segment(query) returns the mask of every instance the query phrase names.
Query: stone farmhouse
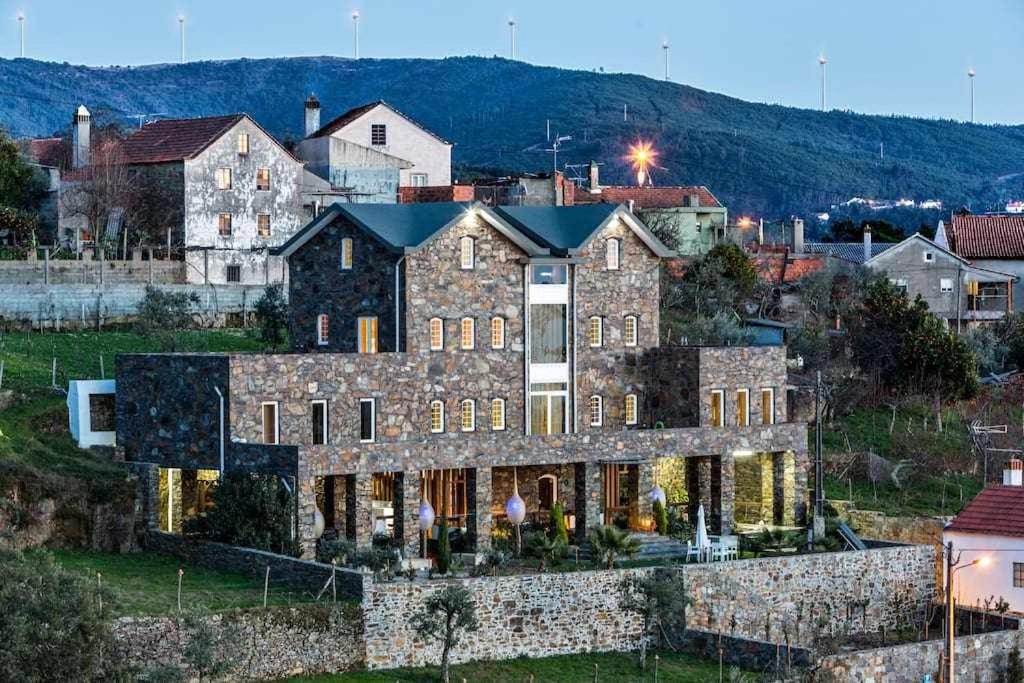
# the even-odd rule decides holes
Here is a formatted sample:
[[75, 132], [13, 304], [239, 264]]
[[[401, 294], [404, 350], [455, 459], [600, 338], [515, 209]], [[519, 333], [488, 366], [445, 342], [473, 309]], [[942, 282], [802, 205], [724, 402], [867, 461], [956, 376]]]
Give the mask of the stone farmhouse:
[[367, 546], [376, 532], [393, 535], [412, 555], [421, 551], [417, 512], [424, 501], [481, 549], [507, 530], [503, 506], [517, 487], [530, 515], [547, 517], [554, 502], [562, 502], [571, 531], [580, 542], [596, 524], [618, 522], [640, 532], [652, 529], [650, 492], [656, 484], [692, 514], [703, 503], [713, 528], [724, 533], [742, 525], [803, 523], [806, 492], [807, 443], [805, 426], [787, 421], [785, 352], [781, 347], [745, 348], [660, 347], [659, 340], [659, 287], [662, 260], [674, 255], [626, 207], [607, 204], [571, 207], [488, 207], [478, 203], [334, 204], [273, 252], [289, 261], [292, 354], [137, 354], [117, 357], [116, 440], [124, 458], [149, 474], [151, 515], [165, 531], [180, 531], [182, 519], [200, 513], [217, 470], [238, 468], [284, 477], [297, 492], [296, 530], [305, 554], [311, 554], [322, 528]]

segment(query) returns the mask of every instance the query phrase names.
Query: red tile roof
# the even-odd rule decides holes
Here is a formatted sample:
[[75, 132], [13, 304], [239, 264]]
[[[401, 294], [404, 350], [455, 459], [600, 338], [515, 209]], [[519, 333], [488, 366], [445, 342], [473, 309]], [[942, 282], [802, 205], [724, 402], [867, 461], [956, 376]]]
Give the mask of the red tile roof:
[[27, 141], [27, 152], [37, 163], [47, 166], [62, 167], [66, 165], [69, 148], [65, 143], [63, 139], [59, 137], [47, 138], [31, 139]]
[[947, 231], [947, 235], [952, 251], [964, 259], [1024, 259], [1024, 215], [955, 215]]
[[192, 158], [201, 152], [237, 123], [244, 118], [244, 113], [231, 115], [188, 119], [173, 119], [154, 121], [126, 138], [121, 144], [121, 157], [126, 164], [147, 164], [172, 162]]
[[784, 282], [791, 283], [818, 272], [826, 268], [827, 262], [827, 256], [823, 256], [792, 258], [786, 265]]
[[599, 193], [590, 193], [584, 190], [575, 193], [575, 204], [604, 202], [608, 203], [625, 204], [632, 200], [636, 209], [651, 208], [671, 208], [684, 206], [684, 197], [698, 195], [700, 207], [722, 208], [722, 205], [706, 186], [651, 187], [617, 186], [602, 186]]
[[997, 485], [986, 487], [958, 514], [946, 528], [953, 531], [1003, 536], [1024, 537], [1024, 487]]
[[766, 253], [753, 257], [754, 265], [760, 279], [765, 282], [774, 285], [791, 284], [805, 277], [822, 270], [827, 266], [827, 257], [823, 255], [794, 257], [793, 255], [785, 255], [781, 253]]

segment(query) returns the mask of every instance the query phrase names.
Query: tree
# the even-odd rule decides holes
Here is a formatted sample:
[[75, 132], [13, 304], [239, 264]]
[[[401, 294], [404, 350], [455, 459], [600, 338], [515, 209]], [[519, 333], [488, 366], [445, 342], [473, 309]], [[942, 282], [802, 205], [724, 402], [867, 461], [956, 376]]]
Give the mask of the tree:
[[660, 570], [645, 576], [630, 574], [623, 578], [619, 585], [620, 594], [619, 601], [620, 607], [641, 617], [643, 623], [639, 657], [641, 669], [645, 669], [647, 645], [650, 638], [657, 639], [659, 635], [665, 644], [672, 646], [672, 635], [681, 634], [686, 630], [687, 610], [694, 602], [689, 596], [684, 576], [681, 572], [673, 570]]
[[58, 568], [48, 554], [38, 553], [30, 558], [20, 554], [2, 553], [0, 557], [0, 654], [0, 680], [33, 682], [56, 681], [98, 681], [116, 678], [116, 669], [111, 658], [114, 643], [107, 610], [111, 602], [108, 595], [101, 608], [100, 593], [94, 583]]
[[428, 641], [440, 641], [442, 645], [441, 672], [444, 683], [450, 683], [450, 657], [452, 649], [457, 647], [464, 633], [477, 631], [480, 627], [476, 615], [476, 606], [468, 589], [462, 586], [449, 585], [427, 598], [422, 608], [411, 616], [411, 624], [419, 637]]
[[447, 517], [442, 516], [440, 520], [437, 545], [437, 565], [439, 573], [443, 575], [448, 573], [451, 567], [452, 555]]
[[139, 333], [147, 336], [154, 335], [160, 337], [160, 346], [167, 351], [173, 351], [177, 348], [176, 333], [191, 326], [192, 322], [191, 306], [199, 303], [199, 296], [194, 292], [167, 292], [156, 287], [147, 285], [144, 298], [140, 304], [135, 327]]
[[[61, 210], [66, 219], [75, 219], [94, 241], [98, 244], [104, 240], [104, 229], [112, 214], [119, 211], [125, 217], [129, 216], [136, 194], [137, 174], [132, 173], [124, 162], [120, 146], [115, 138], [106, 138], [93, 145], [90, 164], [76, 171], [75, 180], [67, 183], [60, 194]], [[81, 238], [79, 233], [74, 240], [76, 246]]]
[[37, 169], [25, 162], [20, 154], [17, 146], [7, 135], [0, 131], [0, 206], [33, 213], [38, 210], [39, 206], [46, 194], [48, 185], [46, 179]]
[[294, 553], [295, 547], [291, 529], [293, 500], [291, 495], [275, 476], [253, 474], [242, 470], [230, 470], [215, 488], [213, 494], [214, 507], [202, 521], [194, 524], [192, 528], [205, 532], [214, 540], [235, 545], [286, 554]]
[[668, 534], [668, 516], [666, 508], [662, 503], [660, 499], [653, 500], [652, 510], [655, 523], [659, 534], [664, 536]]
[[283, 286], [279, 283], [267, 286], [261, 298], [256, 302], [254, 310], [261, 327], [261, 339], [271, 345], [275, 351], [284, 341], [288, 320], [288, 308], [283, 293]]
[[0, 206], [0, 231], [6, 231], [11, 237], [13, 243], [17, 245], [28, 243], [35, 244], [37, 239], [37, 232], [39, 228], [39, 220], [38, 216], [30, 212], [9, 207]]
[[622, 556], [633, 557], [639, 552], [640, 548], [639, 542], [626, 531], [620, 530], [613, 525], [603, 525], [595, 528], [591, 531], [589, 539], [594, 561], [599, 564], [603, 564], [608, 570], [613, 569], [617, 559]]
[[1024, 664], [1022, 664], [1019, 647], [1015, 645], [1008, 654], [1008, 662], [1006, 678], [1007, 683], [1024, 683]]
[[563, 546], [568, 546], [569, 542], [568, 532], [565, 521], [564, 509], [561, 502], [555, 502], [550, 511], [552, 539], [559, 541]]

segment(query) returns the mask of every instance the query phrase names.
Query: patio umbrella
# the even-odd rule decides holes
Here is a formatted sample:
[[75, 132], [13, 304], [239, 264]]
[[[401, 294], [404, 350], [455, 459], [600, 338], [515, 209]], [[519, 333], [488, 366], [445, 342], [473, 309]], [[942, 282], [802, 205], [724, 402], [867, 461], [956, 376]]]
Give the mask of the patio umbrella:
[[700, 504], [698, 508], [695, 544], [702, 554], [711, 546], [707, 531], [705, 519], [705, 514], [703, 504]]

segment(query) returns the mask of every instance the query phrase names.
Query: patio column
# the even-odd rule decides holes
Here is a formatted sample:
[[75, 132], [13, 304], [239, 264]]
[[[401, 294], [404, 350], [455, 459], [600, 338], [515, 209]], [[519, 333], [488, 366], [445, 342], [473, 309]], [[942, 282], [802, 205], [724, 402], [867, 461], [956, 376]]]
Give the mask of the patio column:
[[416, 471], [408, 471], [395, 473], [394, 492], [394, 539], [400, 544], [403, 558], [419, 557], [422, 551], [421, 546], [421, 537], [418, 521], [418, 509], [421, 501], [422, 483], [420, 472]]
[[601, 525], [603, 509], [602, 502], [602, 474], [603, 466], [599, 463], [588, 462], [584, 463], [575, 463], [576, 526], [576, 543], [581, 545], [585, 542], [587, 533], [591, 529]]
[[653, 517], [652, 502], [649, 497], [649, 493], [654, 484], [654, 467], [652, 462], [642, 462], [632, 468], [629, 479], [630, 513], [630, 528], [647, 531], [653, 527]]
[[727, 452], [714, 457], [712, 465], [713, 473], [712, 477], [713, 499], [714, 511], [717, 518], [717, 527], [721, 535], [731, 535], [734, 525], [735, 491], [735, 473], [734, 458], [731, 452]]
[[491, 534], [493, 525], [492, 510], [493, 494], [492, 471], [488, 466], [467, 470], [467, 487], [468, 509], [471, 525], [475, 524], [476, 550], [480, 552], [491, 548]]
[[369, 547], [372, 543], [372, 473], [357, 473], [346, 476], [346, 537], [355, 543], [358, 548]]
[[303, 465], [303, 459], [299, 457], [299, 473], [295, 480], [296, 500], [295, 510], [296, 518], [296, 534], [302, 559], [310, 559], [315, 558], [316, 540], [313, 533], [315, 520], [316, 500], [316, 477], [310, 475]]
[[776, 454], [768, 453], [758, 453], [756, 457], [758, 458], [760, 492], [760, 506], [758, 514], [760, 519], [770, 524], [775, 522], [776, 516], [775, 512], [776, 508], [775, 502], [777, 498], [776, 492], [780, 479], [776, 473], [777, 463]]
[[707, 456], [687, 457], [685, 469], [688, 497], [688, 518], [692, 526], [696, 524], [698, 508], [703, 503], [706, 516], [713, 516], [712, 503], [712, 475], [711, 458]]
[[785, 509], [792, 511], [794, 525], [803, 525], [807, 523], [807, 509], [808, 485], [807, 480], [809, 465], [809, 455], [807, 450], [801, 449], [786, 455], [791, 455], [793, 487], [792, 501], [787, 500]]

